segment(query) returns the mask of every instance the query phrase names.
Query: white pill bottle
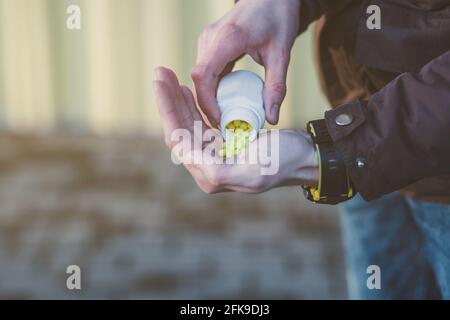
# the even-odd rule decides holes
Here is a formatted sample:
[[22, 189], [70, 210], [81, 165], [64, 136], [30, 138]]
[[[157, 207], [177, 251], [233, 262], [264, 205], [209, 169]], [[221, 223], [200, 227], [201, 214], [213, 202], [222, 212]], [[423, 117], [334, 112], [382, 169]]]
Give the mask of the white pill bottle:
[[226, 130], [227, 125], [236, 120], [245, 121], [251, 125], [252, 129], [249, 136], [250, 141], [255, 140], [259, 131], [264, 127], [265, 120], [264, 99], [263, 101], [264, 81], [256, 74], [249, 71], [242, 70], [233, 72], [225, 76], [219, 83], [217, 91], [217, 101], [221, 112], [220, 129], [225, 139], [227, 139]]

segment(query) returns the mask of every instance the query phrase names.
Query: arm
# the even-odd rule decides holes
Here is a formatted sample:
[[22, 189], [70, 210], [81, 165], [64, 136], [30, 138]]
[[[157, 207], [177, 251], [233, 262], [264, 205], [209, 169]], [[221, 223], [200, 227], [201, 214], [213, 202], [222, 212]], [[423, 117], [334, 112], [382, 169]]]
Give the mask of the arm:
[[[365, 199], [371, 200], [390, 192], [398, 190], [423, 178], [450, 173], [450, 51], [429, 62], [419, 73], [404, 73], [370, 98], [367, 104], [356, 102], [348, 103], [326, 113], [327, 125], [333, 140], [344, 156], [348, 171], [357, 189]], [[353, 122], [347, 126], [336, 125], [336, 118], [343, 114], [351, 115]]]

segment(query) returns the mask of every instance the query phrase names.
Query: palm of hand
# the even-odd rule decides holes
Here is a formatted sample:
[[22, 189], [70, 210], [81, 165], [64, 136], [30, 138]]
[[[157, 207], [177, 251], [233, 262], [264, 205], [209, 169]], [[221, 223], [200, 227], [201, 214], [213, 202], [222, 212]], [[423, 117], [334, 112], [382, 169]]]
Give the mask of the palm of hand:
[[[214, 193], [232, 191], [251, 193], [258, 193], [283, 184], [298, 184], [306, 179], [302, 176], [295, 175], [299, 168], [314, 168], [316, 162], [313, 148], [310, 139], [300, 130], [291, 130], [273, 131], [261, 134], [259, 138], [251, 143], [247, 148], [226, 162], [218, 153], [222, 145], [222, 139], [217, 130], [213, 131], [207, 126], [196, 106], [192, 92], [186, 87], [180, 85], [175, 75], [171, 70], [160, 68], [156, 71], [158, 79], [155, 83], [156, 102], [162, 118], [166, 144], [172, 151], [183, 150], [177, 158], [188, 170], [200, 188], [207, 193]], [[176, 139], [176, 132], [182, 132], [185, 138], [180, 141]], [[302, 163], [303, 167], [298, 165], [298, 162]], [[314, 172], [310, 172], [313, 178]]]

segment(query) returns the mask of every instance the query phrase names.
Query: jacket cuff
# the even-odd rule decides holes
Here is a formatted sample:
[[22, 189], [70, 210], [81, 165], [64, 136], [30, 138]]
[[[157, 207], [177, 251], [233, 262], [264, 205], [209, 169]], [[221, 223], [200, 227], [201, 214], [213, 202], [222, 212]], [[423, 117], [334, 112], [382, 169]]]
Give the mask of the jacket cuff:
[[367, 200], [372, 200], [379, 197], [384, 193], [383, 187], [375, 183], [380, 179], [372, 179], [374, 167], [374, 161], [372, 151], [371, 141], [362, 135], [367, 116], [365, 103], [358, 101], [354, 101], [342, 105], [325, 113], [325, 117], [329, 133], [337, 149], [343, 156], [347, 171], [358, 192]]

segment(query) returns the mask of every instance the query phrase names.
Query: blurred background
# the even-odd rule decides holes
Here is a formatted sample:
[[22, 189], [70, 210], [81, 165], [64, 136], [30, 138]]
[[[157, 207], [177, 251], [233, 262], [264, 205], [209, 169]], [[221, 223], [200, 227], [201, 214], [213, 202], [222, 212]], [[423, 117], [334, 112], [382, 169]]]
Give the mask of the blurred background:
[[[203, 28], [226, 13], [233, 5], [233, 0], [0, 0], [0, 298], [168, 298], [297, 298], [346, 298], [345, 269], [336, 208], [307, 204], [298, 188], [284, 188], [260, 195], [229, 194], [209, 196], [202, 193], [183, 169], [172, 164], [169, 151], [163, 146], [160, 121], [154, 104], [152, 91], [153, 69], [160, 64], [174, 69], [183, 83], [191, 85], [189, 73], [195, 61], [197, 38]], [[288, 83], [288, 95], [282, 109], [280, 127], [303, 127], [307, 120], [321, 117], [327, 105], [320, 92], [313, 57], [312, 34], [310, 30], [299, 38], [294, 49]], [[82, 269], [82, 291], [69, 291], [66, 287], [66, 268], [74, 263]], [[67, 9], [71, 4], [81, 7], [81, 30], [70, 30], [66, 27]], [[249, 59], [245, 59], [237, 66], [263, 74], [263, 70]]]

